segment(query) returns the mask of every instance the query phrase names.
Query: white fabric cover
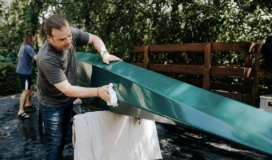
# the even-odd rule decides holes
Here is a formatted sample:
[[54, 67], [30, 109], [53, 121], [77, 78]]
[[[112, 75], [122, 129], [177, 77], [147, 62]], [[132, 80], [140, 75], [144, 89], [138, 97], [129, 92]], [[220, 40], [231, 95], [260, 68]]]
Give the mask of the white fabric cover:
[[96, 112], [90, 112], [74, 116], [73, 133], [74, 160], [141, 160], [162, 159], [155, 123], [154, 121], [146, 120], [142, 120], [140, 126], [137, 118], [116, 114], [109, 111], [98, 111]]

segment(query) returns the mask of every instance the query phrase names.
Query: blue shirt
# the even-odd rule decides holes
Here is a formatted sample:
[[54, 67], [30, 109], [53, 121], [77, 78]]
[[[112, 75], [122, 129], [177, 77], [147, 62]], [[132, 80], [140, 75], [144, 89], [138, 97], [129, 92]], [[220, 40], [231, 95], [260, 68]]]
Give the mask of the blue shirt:
[[31, 75], [32, 73], [33, 63], [32, 59], [33, 61], [33, 56], [37, 55], [36, 54], [34, 50], [31, 46], [27, 44], [27, 45], [22, 44], [20, 48], [19, 54], [17, 67], [16, 72], [20, 74], [27, 75]]

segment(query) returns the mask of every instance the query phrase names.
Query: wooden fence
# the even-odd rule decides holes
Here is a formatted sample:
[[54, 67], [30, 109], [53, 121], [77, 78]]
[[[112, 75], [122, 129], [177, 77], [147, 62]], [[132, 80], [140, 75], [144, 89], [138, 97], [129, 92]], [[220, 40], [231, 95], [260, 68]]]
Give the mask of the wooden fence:
[[[254, 106], [258, 106], [259, 100], [259, 95], [272, 93], [272, 91], [264, 89], [258, 87], [259, 78], [264, 77], [271, 77], [271, 69], [260, 69], [260, 57], [262, 44], [246, 42], [227, 42], [225, 43], [198, 43], [182, 44], [160, 45], [133, 46], [132, 52], [137, 54], [136, 61], [132, 62], [132, 64], [158, 72], [164, 72], [183, 73], [183, 78], [181, 80], [204, 89], [209, 90], [222, 95]], [[231, 50], [238, 54], [244, 52], [245, 52], [245, 66], [241, 67], [217, 66], [211, 66], [211, 55], [221, 52], [230, 53]], [[243, 78], [243, 85], [234, 85], [227, 83], [211, 82], [210, 77], [211, 75]], [[162, 54], [167, 53], [175, 53], [185, 53], [184, 59], [184, 63], [176, 62], [169, 63], [165, 62], [162, 62]], [[190, 58], [188, 54], [189, 52], [198, 53], [204, 53], [204, 64], [190, 64]], [[195, 74], [204, 75], [202, 80], [187, 78], [187, 74]], [[149, 60], [150, 53], [156, 54], [157, 61], [151, 63]], [[253, 76], [253, 81], [252, 86], [249, 86], [249, 79]]]

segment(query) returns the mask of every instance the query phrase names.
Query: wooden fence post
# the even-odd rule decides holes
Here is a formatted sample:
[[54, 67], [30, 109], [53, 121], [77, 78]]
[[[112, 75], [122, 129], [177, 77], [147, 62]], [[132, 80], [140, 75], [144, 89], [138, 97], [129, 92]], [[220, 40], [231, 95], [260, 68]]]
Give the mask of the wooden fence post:
[[210, 43], [206, 43], [205, 46], [204, 61], [204, 70], [203, 74], [204, 72], [203, 85], [203, 89], [209, 90], [210, 88], [210, 76], [211, 60], [211, 49], [212, 45], [211, 47], [212, 44]]
[[158, 63], [161, 63], [162, 53], [158, 53], [157, 60]]
[[138, 59], [137, 59], [139, 63], [142, 63], [143, 55], [142, 57], [143, 53], [138, 53]]
[[149, 55], [148, 57], [149, 51], [149, 46], [147, 45], [145, 46], [144, 47], [144, 68], [148, 69], [149, 59]]
[[[184, 61], [185, 64], [189, 64], [189, 59], [187, 51], [185, 54]], [[187, 77], [187, 75], [189, 74], [185, 73], [183, 74], [184, 82], [188, 82]]]
[[260, 67], [260, 57], [262, 44], [256, 44], [255, 47], [255, 52], [254, 50], [255, 55], [254, 72], [254, 76], [252, 90], [252, 106], [256, 106], [258, 97], [257, 98], [258, 94], [258, 85], [259, 81]]
[[[249, 99], [246, 99], [247, 96], [245, 96], [246, 90], [247, 92], [247, 88], [249, 85], [249, 75], [247, 75], [244, 77], [243, 86], [243, 94], [242, 92], [243, 96], [243, 101], [244, 103], [248, 103]], [[252, 53], [251, 49], [248, 49], [247, 53], [246, 51], [245, 62], [245, 67], [251, 67], [252, 57]], [[251, 105], [251, 102], [250, 103]]]

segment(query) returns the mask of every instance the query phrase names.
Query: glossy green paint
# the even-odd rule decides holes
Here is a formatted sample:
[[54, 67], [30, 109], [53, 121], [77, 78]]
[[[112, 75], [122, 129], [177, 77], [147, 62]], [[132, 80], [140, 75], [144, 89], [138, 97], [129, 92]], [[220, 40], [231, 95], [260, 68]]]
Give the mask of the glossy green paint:
[[[186, 125], [221, 137], [229, 140], [272, 155], [272, 114], [258, 109], [240, 102], [230, 99], [214, 93], [191, 85], [131, 64], [119, 61], [117, 62], [112, 62], [108, 65], [102, 63], [101, 56], [89, 53], [78, 53], [77, 57], [78, 63], [78, 84], [84, 86], [95, 87], [113, 83], [116, 89], [118, 99], [120, 106], [113, 108], [107, 106], [105, 102], [98, 98], [93, 98], [85, 99], [85, 102], [90, 103], [103, 108], [108, 109], [114, 112], [143, 118], [152, 119], [148, 117], [148, 113], [166, 118], [175, 124], [180, 125]], [[141, 114], [137, 111], [144, 111], [145, 113]]]

